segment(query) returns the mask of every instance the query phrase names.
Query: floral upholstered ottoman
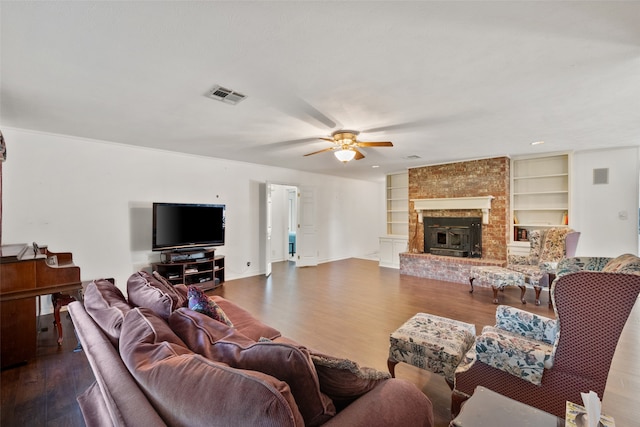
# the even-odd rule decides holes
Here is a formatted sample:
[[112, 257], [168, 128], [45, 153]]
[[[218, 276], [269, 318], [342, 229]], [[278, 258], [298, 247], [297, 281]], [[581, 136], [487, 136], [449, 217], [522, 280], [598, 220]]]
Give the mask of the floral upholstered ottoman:
[[498, 299], [497, 294], [498, 290], [502, 290], [507, 286], [518, 286], [521, 290], [521, 303], [526, 304], [524, 296], [526, 290], [525, 285], [525, 276], [523, 273], [501, 267], [493, 266], [476, 266], [470, 268], [470, 284], [471, 288], [470, 293], [473, 293], [474, 280], [477, 280], [476, 285], [487, 287], [491, 287], [493, 291], [493, 303], [498, 305]]
[[454, 372], [468, 350], [474, 345], [476, 336], [475, 325], [425, 313], [418, 313], [390, 335], [390, 346], [388, 362], [389, 373], [395, 378], [395, 367], [398, 363], [403, 362], [444, 376], [449, 386], [453, 385]]

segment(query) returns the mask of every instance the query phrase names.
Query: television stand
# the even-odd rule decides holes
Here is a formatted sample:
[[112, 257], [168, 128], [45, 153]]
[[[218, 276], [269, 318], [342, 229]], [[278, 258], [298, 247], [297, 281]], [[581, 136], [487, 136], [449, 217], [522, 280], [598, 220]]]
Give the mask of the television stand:
[[203, 249], [199, 250], [167, 251], [161, 252], [160, 260], [164, 263], [173, 263], [189, 261], [208, 258], [214, 256], [215, 249]]
[[193, 285], [197, 286], [204, 291], [210, 290], [219, 287], [224, 283], [225, 279], [224, 269], [225, 259], [224, 255], [215, 256], [215, 249], [206, 249], [202, 250], [177, 252], [163, 252], [161, 256], [161, 262], [152, 264], [154, 270], [167, 279], [172, 285], [183, 284], [188, 286]]

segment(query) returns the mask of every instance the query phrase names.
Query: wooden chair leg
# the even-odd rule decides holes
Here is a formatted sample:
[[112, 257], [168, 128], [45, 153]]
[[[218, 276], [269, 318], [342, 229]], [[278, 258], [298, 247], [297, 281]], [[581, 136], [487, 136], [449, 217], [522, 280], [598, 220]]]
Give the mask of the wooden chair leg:
[[492, 286], [493, 294], [493, 302], [494, 304], [498, 304], [499, 303], [498, 298], [498, 288], [494, 286]]
[[526, 304], [525, 295], [526, 291], [526, 287], [524, 286], [519, 286], [520, 290], [521, 290], [521, 294], [520, 299], [522, 303], [522, 304]]
[[536, 306], [539, 306], [540, 304], [540, 296], [542, 288], [540, 286], [536, 286], [535, 288], [534, 286], [535, 294], [535, 302]]
[[62, 346], [63, 338], [63, 333], [61, 321], [60, 316], [60, 308], [72, 302], [77, 300], [74, 297], [66, 294], [58, 293], [54, 293], [51, 297], [54, 308], [54, 323], [56, 327], [58, 339], [57, 340], [58, 346]]
[[394, 377], [395, 379], [395, 367], [399, 362], [396, 361], [389, 358], [387, 362], [388, 368], [389, 371], [393, 379]]
[[551, 286], [556, 277], [556, 274], [554, 273], [549, 273], [548, 276], [548, 283], [547, 288], [549, 292], [548, 299], [548, 306], [549, 308], [553, 308], [553, 305], [551, 293]]
[[469, 293], [473, 293], [474, 289], [473, 286], [473, 282], [475, 278], [474, 277], [470, 277], [470, 280], [469, 278], [471, 288], [469, 292]]
[[451, 419], [455, 418], [460, 412], [462, 404], [468, 399], [468, 397], [464, 395], [459, 393], [454, 390], [451, 395]]

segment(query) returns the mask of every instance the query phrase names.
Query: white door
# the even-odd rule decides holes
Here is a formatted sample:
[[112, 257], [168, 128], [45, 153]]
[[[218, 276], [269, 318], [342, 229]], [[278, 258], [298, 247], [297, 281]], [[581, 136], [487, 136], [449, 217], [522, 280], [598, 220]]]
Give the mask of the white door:
[[269, 277], [272, 271], [271, 254], [272, 223], [272, 195], [273, 185], [267, 181], [265, 191], [265, 207], [266, 221], [265, 228], [266, 232], [265, 241], [265, 276]]
[[316, 219], [315, 200], [315, 193], [313, 187], [300, 187], [298, 194], [298, 217], [297, 250], [296, 267], [310, 266], [314, 266], [318, 264]]

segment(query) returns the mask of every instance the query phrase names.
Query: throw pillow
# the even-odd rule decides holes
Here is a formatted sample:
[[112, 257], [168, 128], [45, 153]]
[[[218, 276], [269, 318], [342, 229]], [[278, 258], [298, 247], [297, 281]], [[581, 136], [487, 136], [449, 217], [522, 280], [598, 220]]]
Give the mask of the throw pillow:
[[190, 351], [178, 336], [172, 332], [167, 323], [148, 309], [138, 308], [128, 312], [123, 323], [120, 344], [120, 354], [125, 365], [167, 425], [212, 425], [212, 419], [216, 425], [249, 425], [254, 426], [305, 425], [288, 385], [284, 382], [259, 372], [239, 370], [205, 358]]
[[558, 262], [564, 258], [565, 254], [565, 239], [567, 234], [573, 231], [572, 229], [564, 228], [550, 228], [545, 233], [543, 247], [540, 257], [539, 262]]
[[171, 295], [173, 300], [175, 300], [175, 304], [176, 308], [186, 306], [188, 298], [176, 289], [179, 285], [174, 285], [165, 278], [157, 271], [153, 271], [152, 274], [153, 278], [155, 278], [157, 282], [156, 285], [162, 287], [167, 293], [167, 294]]
[[540, 252], [542, 244], [542, 239], [543, 235], [540, 230], [531, 230], [529, 234], [530, 247], [530, 251], [527, 262], [522, 264], [537, 265], [540, 258]]
[[178, 307], [179, 298], [177, 293], [167, 288], [146, 271], [140, 271], [130, 276], [127, 282], [127, 292], [129, 301], [133, 306], [149, 308], [165, 320], [169, 318], [169, 314]]
[[85, 309], [88, 313], [107, 336], [112, 343], [117, 347], [120, 336], [122, 323], [127, 312], [131, 310], [131, 307], [120, 290], [111, 282], [105, 279], [98, 279], [88, 284], [84, 292], [83, 301]]
[[204, 340], [204, 343], [212, 344], [220, 340], [227, 340], [240, 343], [244, 345], [252, 345], [255, 341], [247, 337], [234, 327], [230, 327], [225, 323], [215, 320], [206, 315], [187, 308], [179, 308], [170, 315], [168, 322], [171, 329], [187, 343], [188, 347], [193, 350], [193, 346], [188, 344], [198, 339]]
[[233, 323], [229, 319], [223, 310], [200, 289], [196, 286], [188, 286], [188, 296], [189, 300], [188, 305], [189, 309], [206, 315], [218, 321], [226, 324], [229, 326], [233, 327]]
[[311, 353], [311, 359], [314, 363], [319, 380], [321, 391], [331, 397], [337, 407], [342, 408], [369, 391], [376, 387], [380, 382], [392, 378], [389, 373], [366, 367], [361, 367], [355, 362], [348, 359], [334, 357], [318, 353]]
[[604, 272], [630, 274], [640, 275], [640, 258], [632, 254], [623, 254], [609, 261], [601, 271]]
[[317, 374], [309, 354], [308, 350], [287, 344], [271, 342], [254, 342], [231, 327], [225, 330], [225, 325], [210, 319], [203, 315], [183, 309], [178, 309], [169, 318], [169, 325], [191, 350], [211, 360], [223, 363], [233, 368], [261, 372], [287, 383], [290, 388], [306, 426], [316, 426], [325, 423], [336, 413], [334, 405], [330, 398], [321, 392]]

